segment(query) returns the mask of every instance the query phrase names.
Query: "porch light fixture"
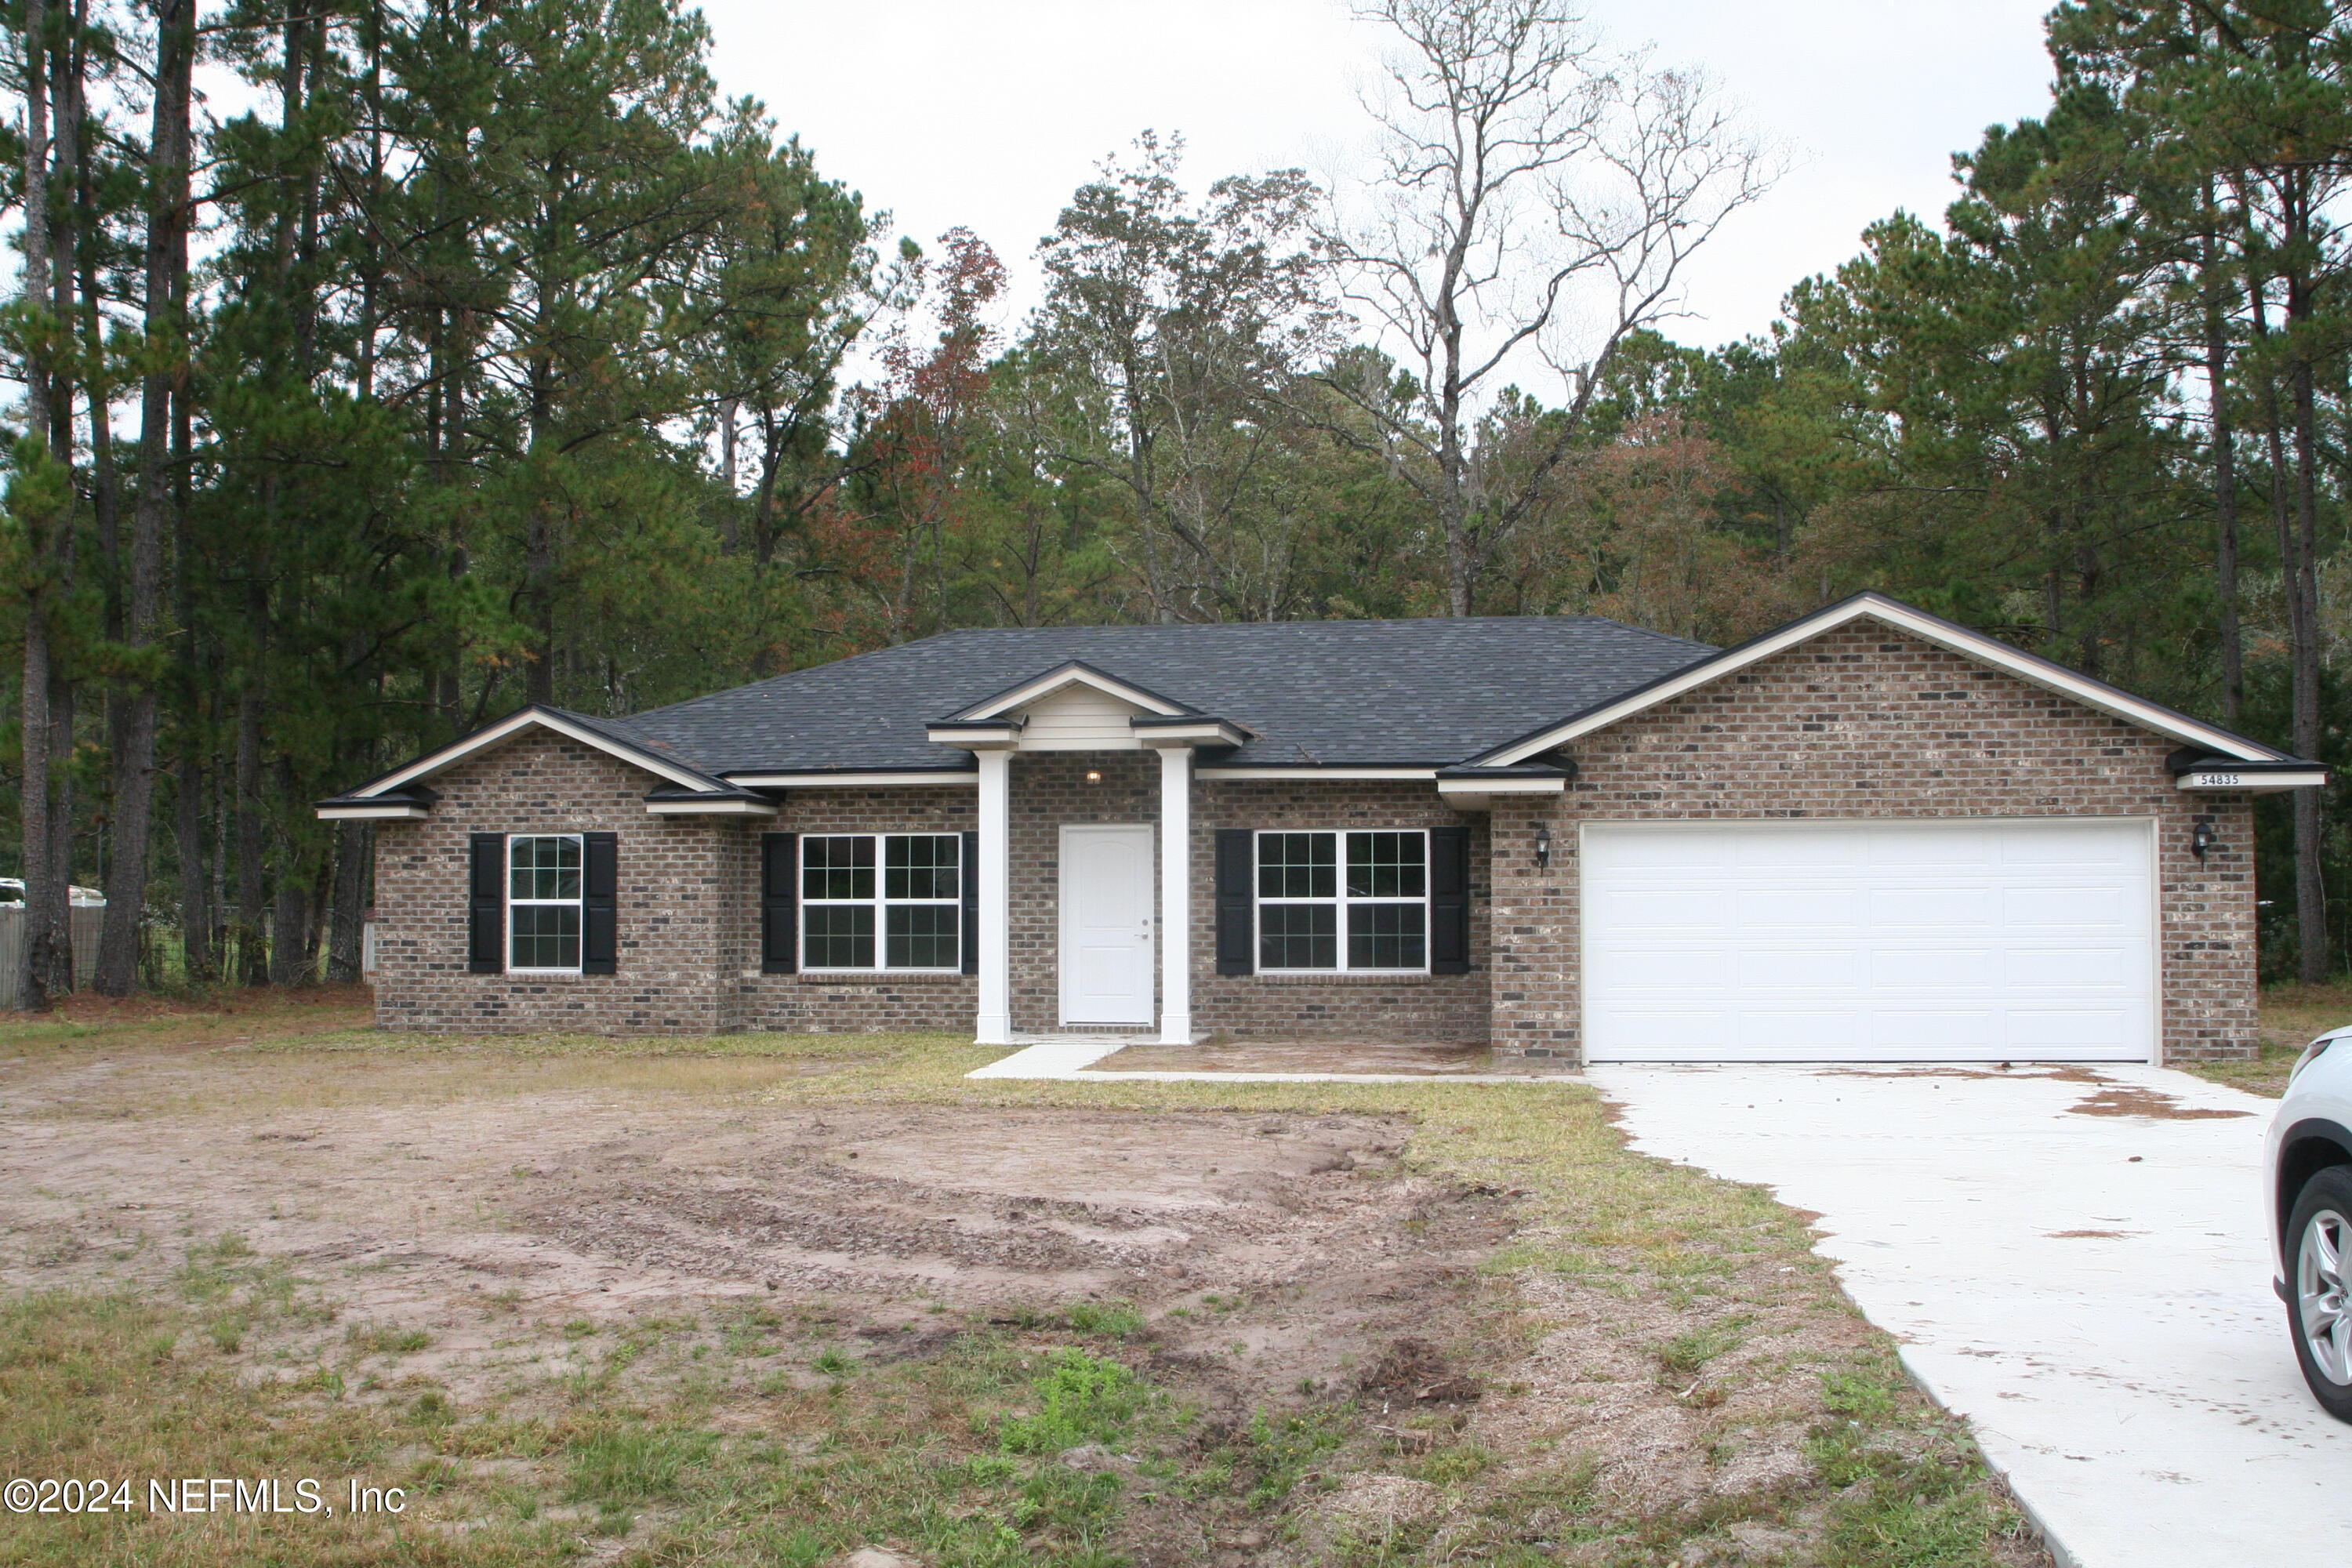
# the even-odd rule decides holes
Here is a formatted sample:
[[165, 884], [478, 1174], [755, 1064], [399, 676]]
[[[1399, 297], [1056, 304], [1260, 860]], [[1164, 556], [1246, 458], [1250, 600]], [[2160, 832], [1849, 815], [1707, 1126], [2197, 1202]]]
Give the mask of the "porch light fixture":
[[1534, 839], [1534, 847], [1536, 863], [1538, 868], [1548, 868], [1551, 855], [1551, 835], [1548, 823], [1539, 823], [1537, 827]]
[[2210, 822], [2200, 821], [2194, 828], [2189, 846], [2192, 855], [2201, 862], [2218, 839]]
[[1087, 771], [1085, 775], [1085, 781], [1089, 784], [1098, 784], [1102, 782], [1103, 774], [1098, 771]]

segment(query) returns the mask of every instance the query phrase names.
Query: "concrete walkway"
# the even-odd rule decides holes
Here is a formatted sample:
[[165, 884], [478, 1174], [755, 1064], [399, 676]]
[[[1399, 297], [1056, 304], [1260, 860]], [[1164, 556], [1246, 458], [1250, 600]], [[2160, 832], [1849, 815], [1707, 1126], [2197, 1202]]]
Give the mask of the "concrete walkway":
[[2085, 1568], [2284, 1568], [2352, 1563], [2352, 1429], [2322, 1415], [2303, 1387], [2270, 1281], [2261, 1170], [2263, 1138], [2273, 1103], [2179, 1073], [2141, 1067], [2021, 1070], [1616, 1066], [1591, 1068], [1588, 1079], [1620, 1105], [1635, 1149], [1772, 1188], [1784, 1203], [1816, 1213], [1846, 1289], [1868, 1317], [1897, 1336], [1911, 1371], [1946, 1406], [1965, 1416], [2065, 1563]]
[[1132, 1037], [1068, 1036], [1015, 1037], [1023, 1048], [964, 1075], [971, 1079], [1003, 1079], [1079, 1081], [1443, 1083], [1446, 1084], [1525, 1082], [1571, 1083], [1582, 1081], [1567, 1074], [1393, 1073], [1347, 1071], [1096, 1070], [1091, 1064], [1139, 1045]]

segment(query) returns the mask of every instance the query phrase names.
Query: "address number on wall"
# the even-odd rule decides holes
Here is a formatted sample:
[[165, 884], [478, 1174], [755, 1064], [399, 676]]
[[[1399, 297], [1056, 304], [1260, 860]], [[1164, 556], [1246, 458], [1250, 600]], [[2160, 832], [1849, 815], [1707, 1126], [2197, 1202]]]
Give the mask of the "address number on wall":
[[2200, 773], [2190, 775], [2188, 782], [2190, 787], [2217, 788], [2236, 786], [2241, 784], [2242, 776], [2234, 773]]

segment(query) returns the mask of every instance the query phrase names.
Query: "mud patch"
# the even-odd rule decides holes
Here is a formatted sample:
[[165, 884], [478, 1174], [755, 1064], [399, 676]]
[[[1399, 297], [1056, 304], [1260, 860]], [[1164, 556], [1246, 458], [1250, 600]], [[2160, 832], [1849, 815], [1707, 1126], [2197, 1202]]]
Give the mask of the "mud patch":
[[1402, 1118], [924, 1108], [786, 1109], [548, 1093], [452, 1105], [278, 1110], [235, 1118], [143, 1118], [134, 1140], [111, 1121], [0, 1116], [0, 1288], [167, 1288], [190, 1241], [228, 1235], [289, 1265], [341, 1303], [343, 1320], [429, 1324], [433, 1345], [399, 1363], [465, 1396], [564, 1342], [556, 1328], [755, 1303], [795, 1312], [865, 1360], [929, 1355], [964, 1321], [1118, 1300], [1151, 1318], [1168, 1380], [1214, 1406], [1244, 1408], [1303, 1385], [1329, 1386], [1404, 1333], [1445, 1334], [1479, 1263], [1513, 1228], [1509, 1199], [1406, 1172], [1397, 1162], [1411, 1129]]
[[2100, 1090], [2068, 1108], [2069, 1113], [2102, 1117], [2140, 1117], [2163, 1120], [2203, 1120], [2244, 1118], [2253, 1113], [2242, 1110], [2184, 1106], [2172, 1096], [2137, 1086], [2115, 1085]]
[[1426, 1405], [1465, 1404], [1479, 1400], [1485, 1389], [1481, 1381], [1456, 1371], [1436, 1347], [1417, 1336], [1396, 1339], [1356, 1380], [1357, 1390], [1370, 1400], [1377, 1400], [1384, 1410], [1404, 1403]]

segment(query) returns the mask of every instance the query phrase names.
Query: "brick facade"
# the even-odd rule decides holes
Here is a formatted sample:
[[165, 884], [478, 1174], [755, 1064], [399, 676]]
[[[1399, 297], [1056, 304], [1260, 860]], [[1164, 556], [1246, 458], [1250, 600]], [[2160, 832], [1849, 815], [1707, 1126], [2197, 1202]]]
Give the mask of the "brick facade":
[[[1297, 1039], [1327, 1038], [1485, 1042], [1489, 1031], [1487, 882], [1487, 838], [1482, 817], [1460, 814], [1439, 799], [1431, 784], [1411, 782], [1211, 781], [1203, 777], [1195, 786], [1193, 876], [1193, 1012], [1197, 1032], [1246, 1038]], [[1288, 974], [1217, 975], [1214, 960], [1213, 833], [1217, 828], [1286, 829], [1399, 829], [1457, 825], [1470, 826], [1471, 971], [1460, 975], [1352, 973], [1342, 975]]]
[[[1576, 743], [1579, 775], [1565, 797], [1499, 798], [1490, 818], [1454, 812], [1422, 782], [1196, 781], [1193, 797], [1192, 954], [1196, 1031], [1206, 1037], [1492, 1041], [1530, 1066], [1569, 1068], [1581, 1060], [1578, 825], [1586, 820], [2099, 816], [2154, 819], [2158, 836], [2163, 1047], [2171, 1058], [2248, 1055], [2254, 1040], [2254, 906], [2250, 798], [2177, 791], [2164, 763], [2174, 742], [1867, 620], [1826, 634]], [[599, 751], [536, 731], [434, 777], [441, 798], [428, 821], [383, 823], [378, 835], [379, 1022], [415, 1028], [710, 1032], [741, 1028], [837, 1031], [971, 1027], [977, 981], [965, 975], [761, 974], [757, 959], [760, 832], [963, 832], [975, 826], [976, 791], [967, 787], [791, 789], [773, 820], [649, 816], [642, 801], [653, 777]], [[1471, 973], [1461, 975], [1216, 975], [1213, 954], [1213, 836], [1217, 828], [1404, 828], [1471, 825]], [[619, 834], [619, 973], [612, 976], [475, 976], [465, 972], [467, 833], [596, 830]], [[1159, 759], [1146, 752], [1021, 753], [1011, 763], [1011, 1007], [1019, 1031], [1058, 1027], [1059, 842], [1065, 824], [1159, 822]], [[2219, 836], [2202, 863], [2187, 847], [2200, 819]], [[1538, 825], [1553, 836], [1549, 867], [1533, 864]]]
[[[1576, 742], [1579, 773], [1566, 797], [1538, 805], [1497, 805], [1492, 816], [1496, 1048], [1569, 1066], [1580, 1060], [1579, 822], [1656, 819], [2131, 816], [2157, 822], [2163, 1047], [2168, 1058], [2250, 1056], [2254, 1041], [2255, 969], [2252, 806], [2245, 795], [2181, 793], [2164, 764], [2175, 742], [1872, 621], [1830, 632]], [[2219, 840], [2200, 864], [2188, 850], [2198, 820], [2210, 822]], [[1538, 824], [1549, 824], [1554, 846], [1549, 869], [1535, 867], [1532, 844]]]
[[[640, 1033], [710, 1033], [724, 1027], [720, 983], [724, 955], [742, 942], [740, 867], [748, 860], [746, 828], [737, 821], [647, 816], [643, 797], [659, 780], [604, 752], [544, 731], [532, 731], [433, 778], [440, 798], [427, 820], [382, 822], [377, 832], [375, 905], [379, 925], [376, 1016], [382, 1025], [435, 1030], [575, 1030]], [[469, 833], [568, 833], [610, 829], [618, 835], [618, 972], [611, 975], [476, 975], [467, 972]]]
[[766, 830], [802, 833], [962, 833], [975, 826], [975, 791], [968, 787], [797, 789], [789, 792], [777, 816], [746, 827], [734, 881], [741, 936], [725, 973], [732, 978], [724, 1019], [728, 1028], [820, 1032], [860, 1032], [970, 1029], [977, 1011], [976, 979], [960, 974], [761, 973], [759, 965], [759, 835]]

